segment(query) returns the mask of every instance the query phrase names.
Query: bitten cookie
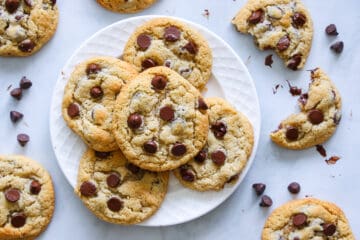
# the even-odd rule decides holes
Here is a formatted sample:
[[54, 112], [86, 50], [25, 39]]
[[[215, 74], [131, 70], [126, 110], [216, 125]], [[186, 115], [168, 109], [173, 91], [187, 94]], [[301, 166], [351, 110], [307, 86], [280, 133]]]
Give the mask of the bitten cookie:
[[309, 239], [318, 240], [326, 239], [331, 240], [355, 240], [347, 220], [342, 210], [332, 203], [312, 198], [307, 198], [300, 200], [294, 200], [289, 202], [273, 211], [266, 222], [262, 234], [262, 240], [278, 240], [282, 239], [293, 240], [305, 240]]
[[65, 120], [69, 127], [83, 139], [88, 146], [98, 151], [112, 151], [118, 149], [115, 139], [111, 132], [113, 109], [116, 97], [120, 94], [121, 89], [123, 85], [137, 75], [137, 71], [129, 64], [118, 59], [110, 57], [94, 57], [78, 65], [73, 72], [64, 90], [64, 97], [62, 107], [62, 113]]
[[124, 60], [135, 65], [139, 71], [156, 66], [165, 66], [177, 72], [186, 79], [194, 86], [201, 91], [211, 76], [212, 60], [212, 52], [207, 42], [199, 33], [180, 21], [169, 18], [157, 18], [149, 21], [136, 29], [129, 39], [125, 47], [123, 56]]
[[38, 51], [44, 44], [48, 42], [55, 32], [57, 27], [58, 19], [58, 10], [56, 4], [56, 0], [0, 0], [0, 56], [26, 56], [31, 55]]
[[208, 106], [209, 122], [210, 127], [208, 131], [208, 137], [207, 142], [203, 149], [189, 162], [174, 171], [175, 175], [180, 181], [185, 186], [198, 191], [217, 190], [221, 190], [226, 183], [232, 183], [236, 181], [244, 168], [252, 151], [254, 141], [252, 125], [244, 115], [236, 111], [231, 105], [221, 98], [209, 98], [205, 100]]
[[17, 239], [34, 239], [44, 231], [50, 222], [54, 211], [54, 192], [51, 178], [47, 171], [38, 163], [23, 156], [14, 156], [0, 156], [0, 239], [6, 240]]
[[296, 150], [308, 148], [322, 143], [329, 139], [334, 133], [341, 118], [341, 99], [340, 94], [335, 86], [328, 77], [321, 69], [317, 68], [311, 72], [311, 76], [312, 80], [310, 84], [308, 93], [301, 95], [299, 99], [299, 105], [301, 109], [300, 113], [291, 115], [280, 123], [278, 130], [271, 133], [270, 137], [274, 142], [283, 147]]
[[286, 66], [290, 69], [295, 70], [303, 68], [310, 51], [313, 37], [313, 24], [309, 13], [300, 0], [249, 0], [245, 6], [239, 11], [232, 21], [239, 32], [248, 33], [254, 36], [254, 41], [260, 50], [274, 49], [279, 56], [283, 59]]
[[105, 152], [99, 152], [89, 149], [83, 156], [80, 162], [77, 186], [75, 191], [89, 210], [95, 214], [98, 218], [111, 223], [122, 224], [135, 224], [143, 221], [153, 215], [161, 205], [167, 191], [169, 172], [156, 173], [143, 170], [128, 162], [120, 151], [104, 153]]
[[139, 167], [153, 171], [165, 171], [174, 169], [187, 162], [195, 156], [202, 148], [206, 141], [208, 126], [208, 117], [206, 111], [205, 104], [198, 90], [194, 88], [191, 84], [175, 72], [165, 67], [154, 67], [140, 74], [126, 86], [117, 99], [115, 107], [113, 132], [120, 148], [128, 160]]
[[111, 11], [113, 11], [123, 13], [133, 13], [141, 11], [149, 7], [157, 1], [155, 0], [97, 0], [98, 3], [105, 8]]

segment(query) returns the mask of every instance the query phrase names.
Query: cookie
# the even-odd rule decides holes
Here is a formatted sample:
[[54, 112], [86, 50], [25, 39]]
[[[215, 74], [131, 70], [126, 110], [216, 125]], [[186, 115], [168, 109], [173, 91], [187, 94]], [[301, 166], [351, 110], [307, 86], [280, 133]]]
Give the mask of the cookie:
[[332, 203], [312, 198], [306, 198], [304, 199], [291, 201], [273, 211], [266, 221], [262, 234], [262, 240], [275, 240], [286, 239], [290, 240], [315, 239], [324, 239], [333, 240], [337, 239], [346, 240], [355, 240], [349, 225], [348, 221], [341, 209]]
[[199, 33], [180, 21], [169, 18], [157, 18], [147, 22], [136, 29], [127, 42], [125, 47], [123, 56], [124, 60], [135, 65], [139, 71], [156, 66], [165, 66], [177, 72], [186, 79], [194, 86], [201, 91], [211, 76], [212, 60], [212, 52], [207, 42]]
[[341, 99], [340, 94], [335, 86], [326, 74], [320, 69], [318, 68], [311, 71], [311, 80], [308, 93], [302, 94], [299, 99], [299, 105], [301, 109], [300, 113], [290, 115], [290, 116], [281, 122], [278, 129], [270, 134], [272, 141], [281, 146], [286, 148], [298, 150], [308, 148], [322, 143], [329, 139], [334, 133], [341, 119]]
[[38, 163], [26, 157], [14, 155], [12, 156], [0, 156], [0, 240], [21, 239], [34, 239], [44, 231], [50, 222], [53, 214], [55, 202], [53, 186], [51, 178], [47, 171]]
[[238, 31], [251, 34], [254, 38], [254, 40], [259, 49], [263, 50], [272, 49], [282, 58], [285, 64], [289, 69], [296, 70], [303, 68], [311, 48], [313, 35], [313, 24], [310, 14], [300, 0], [249, 0], [233, 19], [232, 22]]
[[118, 59], [110, 57], [94, 57], [78, 65], [71, 75], [65, 88], [62, 109], [63, 117], [70, 128], [81, 137], [88, 146], [98, 151], [108, 152], [118, 149], [115, 139], [111, 132], [113, 107], [114, 107], [116, 97], [120, 94], [121, 89], [123, 85], [137, 75], [136, 70], [129, 64]]
[[208, 107], [209, 125], [207, 142], [202, 150], [189, 162], [174, 171], [175, 175], [184, 186], [199, 191], [216, 190], [220, 190], [224, 187], [226, 183], [235, 183], [245, 166], [252, 151], [254, 141], [252, 125], [244, 115], [236, 111], [231, 105], [221, 98], [209, 98], [205, 100]]
[[166, 67], [153, 67], [141, 73], [127, 85], [117, 99], [115, 107], [113, 132], [120, 148], [128, 160], [141, 168], [153, 171], [165, 171], [174, 169], [187, 162], [195, 156], [202, 148], [206, 141], [208, 126], [208, 117], [206, 111], [206, 106], [198, 90], [194, 88], [191, 84], [175, 72]]
[[108, 152], [99, 152], [89, 149], [83, 156], [80, 162], [77, 185], [75, 191], [87, 208], [99, 218], [110, 223], [123, 224], [135, 224], [143, 221], [153, 215], [161, 205], [167, 191], [169, 172], [156, 173], [143, 170], [128, 162], [120, 151]]
[[58, 9], [56, 5], [56, 0], [0, 0], [0, 56], [28, 56], [33, 54], [39, 50], [42, 46], [48, 42], [55, 32], [58, 24]]
[[155, 0], [97, 0], [98, 3], [105, 8], [111, 11], [113, 11], [123, 13], [133, 13], [141, 11], [149, 7], [157, 1]]

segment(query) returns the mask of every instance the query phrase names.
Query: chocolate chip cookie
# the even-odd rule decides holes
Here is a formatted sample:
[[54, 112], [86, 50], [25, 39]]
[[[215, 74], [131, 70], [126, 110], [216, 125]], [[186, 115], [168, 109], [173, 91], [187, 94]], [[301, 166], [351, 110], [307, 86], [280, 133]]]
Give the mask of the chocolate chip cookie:
[[128, 41], [124, 49], [124, 60], [135, 65], [139, 71], [141, 71], [156, 66], [165, 66], [177, 72], [186, 79], [194, 86], [201, 91], [211, 76], [212, 60], [212, 52], [207, 42], [199, 33], [180, 21], [169, 18], [157, 18], [149, 21], [136, 29]]
[[326, 74], [320, 69], [318, 68], [311, 71], [311, 80], [308, 93], [302, 94], [299, 99], [299, 105], [301, 109], [300, 113], [290, 115], [289, 117], [282, 121], [277, 130], [271, 133], [270, 138], [277, 144], [283, 147], [291, 149], [305, 149], [322, 143], [329, 139], [334, 133], [341, 118], [341, 99], [340, 94], [335, 86]]
[[44, 44], [48, 42], [55, 32], [57, 27], [58, 19], [58, 9], [56, 5], [56, 0], [0, 0], [0, 56], [26, 56], [31, 55], [38, 51]]
[[295, 70], [303, 68], [310, 51], [313, 37], [313, 24], [309, 13], [300, 0], [249, 0], [233, 19], [232, 22], [238, 31], [251, 34], [254, 38], [254, 40], [259, 49], [263, 50], [272, 49], [283, 59], [286, 66], [290, 69]]
[[112, 11], [123, 13], [133, 13], [141, 11], [149, 7], [157, 1], [155, 0], [97, 0], [98, 3], [105, 8]]
[[341, 209], [332, 203], [312, 198], [307, 198], [300, 200], [294, 200], [289, 202], [273, 211], [266, 222], [262, 234], [262, 240], [273, 240], [286, 239], [290, 240], [315, 239], [324, 239], [333, 240], [337, 239], [346, 240], [355, 240], [349, 225], [348, 221]]
[[120, 94], [122, 86], [137, 75], [137, 71], [129, 64], [118, 59], [110, 57], [94, 57], [78, 65], [73, 72], [65, 88], [62, 109], [62, 113], [65, 120], [69, 127], [83, 139], [88, 146], [98, 151], [112, 151], [118, 149], [115, 139], [111, 132], [112, 122], [113, 120], [112, 115], [116, 97]]
[[80, 162], [77, 185], [75, 192], [81, 199], [88, 209], [101, 219], [108, 222], [119, 224], [135, 224], [143, 221], [153, 215], [161, 205], [167, 191], [169, 172], [156, 173], [144, 170], [128, 162], [120, 151], [108, 152], [99, 152], [89, 149], [83, 156]]
[[49, 223], [52, 217], [54, 209], [54, 192], [51, 178], [47, 171], [38, 163], [23, 156], [0, 156], [0, 239], [8, 240], [11, 239], [34, 239], [44, 231]]
[[252, 151], [254, 141], [252, 125], [244, 115], [236, 111], [231, 105], [221, 98], [209, 98], [205, 100], [208, 107], [209, 121], [208, 137], [207, 142], [201, 151], [189, 162], [174, 171], [175, 175], [184, 186], [200, 191], [215, 190], [221, 190], [226, 183], [235, 183], [241, 172], [244, 168]]
[[175, 72], [166, 67], [153, 67], [141, 73], [134, 79], [124, 87], [124, 89], [117, 99], [114, 114], [113, 128], [115, 137], [121, 149], [128, 160], [139, 167], [153, 171], [165, 171], [174, 169], [187, 162], [195, 156], [202, 148], [206, 141], [208, 126], [207, 108], [198, 90], [193, 87], [190, 83]]

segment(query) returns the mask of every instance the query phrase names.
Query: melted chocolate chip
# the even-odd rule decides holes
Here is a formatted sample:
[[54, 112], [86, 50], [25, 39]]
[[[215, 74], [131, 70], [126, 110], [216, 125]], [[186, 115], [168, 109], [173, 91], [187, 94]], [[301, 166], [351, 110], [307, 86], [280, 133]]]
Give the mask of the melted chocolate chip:
[[286, 138], [291, 141], [293, 141], [297, 140], [299, 135], [299, 131], [298, 128], [294, 127], [291, 127], [291, 126], [287, 128], [286, 133]]
[[80, 114], [80, 110], [78, 105], [74, 103], [72, 103], [68, 106], [67, 111], [67, 113], [70, 118], [74, 118], [79, 116]]
[[101, 98], [103, 96], [103, 92], [101, 87], [99, 86], [94, 86], [96, 87], [92, 87], [90, 91], [90, 93], [91, 97], [97, 99], [97, 98]]
[[257, 10], [253, 12], [252, 13], [248, 19], [248, 22], [252, 24], [256, 24], [264, 20], [263, 19], [264, 11], [262, 9], [258, 9], [260, 10]]
[[9, 188], [11, 189], [6, 190], [4, 194], [5, 194], [5, 197], [7, 201], [13, 203], [17, 202], [20, 198], [20, 192], [19, 190], [14, 188]]
[[95, 155], [96, 157], [101, 159], [105, 159], [109, 157], [111, 153], [109, 152], [103, 152], [95, 151]]
[[302, 105], [305, 105], [307, 102], [309, 95], [308, 97], [308, 93], [303, 93], [305, 94], [301, 94], [298, 100]]
[[150, 58], [146, 58], [148, 59], [143, 60], [142, 65], [142, 69], [145, 70], [149, 68], [150, 68], [154, 67], [158, 65], [157, 62]]
[[215, 151], [211, 153], [211, 158], [214, 163], [219, 166], [225, 165], [224, 164], [226, 159], [226, 155], [223, 151], [219, 150]]
[[180, 169], [180, 174], [183, 180], [189, 182], [193, 182], [195, 179], [195, 175], [193, 171], [186, 166], [182, 166]]
[[239, 178], [239, 174], [236, 174], [232, 176], [227, 180], [226, 184], [227, 183], [231, 183], [237, 181]]
[[165, 88], [167, 84], [167, 80], [165, 76], [159, 75], [155, 75], [157, 76], [154, 76], [151, 82], [152, 86], [157, 90], [161, 90], [165, 89]]
[[146, 142], [145, 142], [143, 146], [143, 148], [145, 151], [146, 152], [152, 154], [156, 153], [158, 148], [157, 144], [154, 140], [150, 140]]
[[116, 197], [114, 197], [110, 198], [107, 202], [107, 205], [110, 210], [114, 212], [116, 212], [120, 211], [123, 207], [123, 201]]
[[309, 110], [308, 117], [309, 120], [312, 124], [317, 125], [324, 121], [324, 116], [322, 112], [321, 111], [317, 109], [314, 109], [310, 111]]
[[137, 43], [140, 49], [144, 51], [144, 50], [148, 49], [148, 48], [151, 44], [152, 39], [151, 38], [149, 35], [144, 34], [140, 34], [137, 38]]
[[175, 143], [171, 149], [171, 151], [172, 155], [177, 156], [181, 156], [185, 154], [187, 150], [186, 146], [182, 143]]
[[174, 42], [180, 39], [181, 32], [180, 31], [177, 27], [173, 26], [171, 26], [166, 28], [165, 29], [164, 36], [165, 40], [170, 42]]
[[280, 51], [285, 51], [290, 45], [290, 39], [287, 35], [282, 37], [281, 37], [277, 44], [277, 49]]
[[301, 63], [302, 57], [300, 54], [295, 54], [289, 61], [287, 67], [292, 70], [294, 70], [294, 71], [298, 69], [299, 64]]
[[300, 184], [296, 182], [293, 182], [289, 184], [288, 187], [288, 191], [293, 194], [298, 194], [300, 192], [301, 188]]
[[20, 100], [22, 97], [22, 89], [20, 88], [13, 88], [15, 89], [11, 90], [10, 95], [17, 100]]
[[302, 89], [295, 86], [292, 86], [288, 80], [286, 80], [288, 84], [289, 88], [289, 91], [292, 96], [296, 96], [301, 95], [302, 91]]
[[19, 228], [25, 225], [26, 221], [26, 215], [23, 213], [13, 213], [11, 216], [11, 225], [16, 228]]
[[22, 147], [23, 147], [30, 141], [30, 137], [26, 134], [18, 134], [17, 136], [17, 140]]
[[31, 194], [38, 195], [40, 193], [41, 189], [41, 185], [39, 181], [35, 180], [33, 180], [30, 185], [30, 190]]
[[183, 48], [188, 51], [188, 52], [192, 54], [196, 54], [198, 51], [198, 49], [195, 43], [191, 41], [189, 41]]
[[96, 194], [97, 189], [95, 185], [93, 183], [89, 181], [86, 181], [82, 183], [80, 187], [80, 191], [81, 195], [88, 197], [93, 196]]
[[50, 0], [53, 6], [56, 4], [57, 0]]
[[198, 163], [202, 163], [206, 160], [207, 156], [207, 151], [204, 149], [202, 149], [194, 158], [194, 160]]
[[267, 56], [266, 56], [264, 64], [267, 66], [272, 67], [273, 61], [272, 56], [274, 55], [271, 54]]
[[259, 196], [263, 194], [266, 188], [266, 185], [262, 183], [256, 183], [252, 185], [252, 187], [254, 190], [257, 196]]
[[307, 19], [305, 15], [301, 13], [297, 12], [296, 12], [292, 18], [293, 22], [293, 25], [298, 28], [298, 27], [302, 27], [306, 22]]
[[21, 119], [23, 118], [23, 114], [17, 111], [10, 111], [10, 118], [13, 123], [15, 123]]
[[165, 106], [160, 109], [160, 118], [165, 121], [173, 121], [175, 117], [175, 112], [171, 106]]
[[327, 26], [325, 30], [326, 34], [332, 36], [337, 36], [338, 34], [337, 29], [335, 24], [331, 24]]
[[24, 89], [29, 89], [32, 85], [32, 84], [31, 80], [27, 79], [24, 75], [20, 81], [20, 85], [19, 83], [20, 88], [26, 90]]
[[211, 127], [211, 129], [213, 133], [216, 138], [221, 139], [224, 137], [227, 132], [227, 129], [226, 124], [220, 121], [216, 121]]
[[101, 66], [95, 63], [92, 63], [88, 64], [88, 65], [86, 69], [86, 74], [88, 75], [92, 74], [96, 74], [101, 71], [102, 67], [101, 69]]
[[259, 205], [259, 206], [264, 207], [268, 207], [272, 206], [273, 202], [271, 198], [269, 196], [265, 195], [263, 195], [261, 199], [261, 201]]
[[334, 51], [335, 53], [339, 54], [343, 51], [344, 45], [343, 41], [338, 41], [336, 42], [330, 46], [330, 49]]
[[292, 221], [294, 226], [299, 228], [305, 225], [307, 221], [307, 215], [306, 215], [303, 213], [299, 213], [295, 215], [294, 214]]
[[34, 48], [35, 47], [35, 43], [30, 39], [26, 39], [21, 42], [20, 42], [18, 46], [19, 50], [21, 50], [23, 52], [31, 52]]
[[119, 186], [120, 182], [121, 182], [120, 175], [118, 173], [114, 172], [110, 174], [109, 174], [106, 180], [108, 186], [112, 188], [114, 188], [118, 186]]
[[209, 107], [208, 106], [204, 100], [204, 99], [200, 97], [198, 100], [198, 109], [201, 110], [208, 110]]
[[7, 11], [11, 14], [15, 12], [18, 8], [20, 4], [20, 1], [18, 0], [6, 0], [5, 3], [5, 7]]
[[127, 123], [130, 128], [132, 129], [136, 129], [140, 128], [140, 127], [142, 123], [142, 119], [141, 115], [137, 113], [134, 113], [130, 115], [129, 116], [127, 120]]
[[336, 225], [331, 223], [326, 223], [321, 227], [323, 227], [323, 231], [324, 235], [329, 236], [333, 236], [335, 234], [336, 230]]
[[138, 174], [141, 170], [139, 167], [131, 163], [128, 163], [130, 164], [126, 164], [128, 165], [126, 166], [128, 170], [134, 174]]

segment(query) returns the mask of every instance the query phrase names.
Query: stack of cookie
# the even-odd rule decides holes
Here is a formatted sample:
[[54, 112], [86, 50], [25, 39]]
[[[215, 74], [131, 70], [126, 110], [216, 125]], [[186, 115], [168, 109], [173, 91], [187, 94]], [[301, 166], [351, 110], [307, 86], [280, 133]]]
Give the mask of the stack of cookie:
[[143, 221], [155, 213], [160, 206], [166, 194], [169, 178], [169, 171], [174, 171], [175, 175], [184, 186], [198, 191], [221, 190], [226, 183], [234, 183], [245, 166], [252, 151], [254, 139], [252, 126], [248, 119], [223, 99], [217, 98], [204, 99], [200, 92], [204, 88], [211, 75], [212, 59], [211, 49], [203, 37], [185, 24], [176, 20], [165, 18], [158, 18], [150, 21], [136, 29], [129, 39], [125, 47], [122, 60], [110, 57], [96, 57], [79, 64], [73, 72], [66, 86], [63, 102], [63, 116], [69, 127], [82, 138], [89, 148], [80, 161], [77, 186], [75, 191], [89, 209], [102, 220], [119, 224], [135, 224]]

